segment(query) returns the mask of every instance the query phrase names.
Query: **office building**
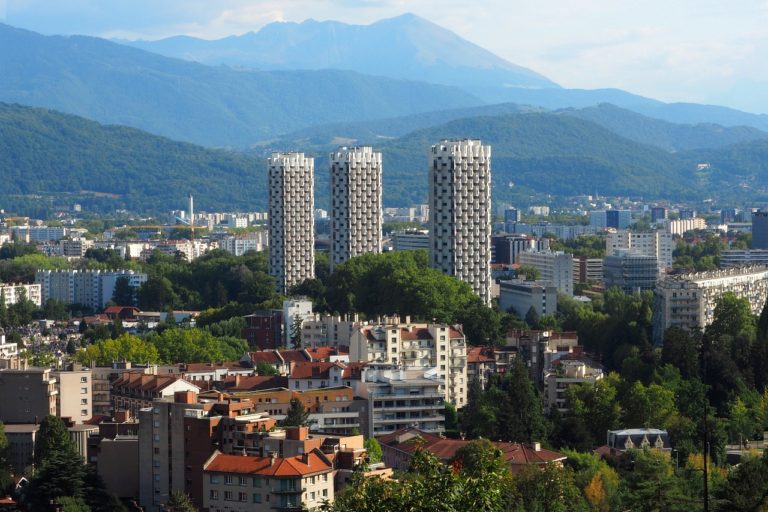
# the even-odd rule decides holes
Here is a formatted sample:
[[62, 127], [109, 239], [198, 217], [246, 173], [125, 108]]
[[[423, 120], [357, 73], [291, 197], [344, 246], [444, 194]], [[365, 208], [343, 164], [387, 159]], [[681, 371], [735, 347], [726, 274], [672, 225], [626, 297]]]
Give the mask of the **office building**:
[[652, 207], [651, 210], [651, 223], [663, 223], [667, 218], [667, 209], [664, 207]]
[[657, 260], [655, 256], [644, 255], [624, 249], [619, 249], [612, 255], [603, 259], [603, 271], [605, 288], [619, 287], [626, 293], [632, 293], [653, 289], [659, 276]]
[[524, 252], [529, 251], [537, 252], [549, 250], [549, 239], [545, 238], [537, 238], [523, 234], [500, 234], [492, 237], [492, 263], [497, 264], [513, 265], [519, 263], [519, 255]]
[[573, 261], [573, 275], [574, 283], [579, 283], [583, 284], [590, 283], [602, 283], [604, 278], [603, 273], [603, 262], [602, 258], [591, 258], [584, 256], [574, 256]]
[[626, 229], [630, 226], [632, 218], [630, 210], [606, 210], [606, 227], [617, 229]]
[[688, 220], [696, 218], [696, 211], [691, 209], [680, 209], [679, 212], [679, 218], [682, 220]]
[[768, 249], [733, 249], [729, 250], [725, 250], [720, 253], [719, 264], [721, 268], [755, 265], [768, 265]]
[[268, 162], [269, 212], [268, 216], [269, 234], [269, 274], [275, 278], [279, 293], [285, 293], [292, 287], [306, 280], [314, 277], [314, 159], [301, 153], [273, 153]]
[[539, 271], [541, 281], [550, 283], [556, 287], [559, 292], [569, 296], [573, 295], [573, 255], [560, 251], [547, 251], [537, 252], [527, 251], [519, 254], [518, 262], [523, 266], [529, 266], [534, 268]]
[[445, 140], [432, 146], [430, 154], [429, 186], [430, 228], [430, 262], [432, 267], [467, 282], [484, 303], [490, 304], [491, 288], [490, 262], [491, 258], [491, 147], [483, 144], [478, 140]]
[[500, 282], [499, 308], [503, 310], [516, 313], [523, 320], [532, 306], [539, 316], [555, 314], [557, 309], [557, 288], [549, 282], [541, 281], [508, 280]]
[[397, 251], [410, 250], [429, 250], [429, 234], [428, 230], [405, 230], [391, 233], [391, 238], [393, 250]]
[[752, 249], [768, 249], [768, 211], [760, 210], [752, 213]]
[[342, 148], [330, 155], [331, 221], [331, 238], [330, 261], [331, 271], [336, 266], [356, 256], [367, 253], [380, 253], [382, 234], [382, 156], [380, 152], [374, 152], [370, 146], [355, 148]]
[[672, 268], [673, 260], [673, 253], [675, 246], [672, 234], [664, 231], [649, 231], [643, 232], [627, 230], [610, 230], [606, 236], [606, 255], [611, 256], [617, 254], [618, 251], [626, 249], [639, 254], [656, 257], [660, 274], [669, 268]]
[[589, 211], [589, 226], [599, 229], [607, 227], [607, 219], [605, 210], [598, 211]]
[[760, 315], [768, 297], [768, 266], [753, 266], [667, 276], [659, 282], [655, 290], [653, 329], [654, 341], [659, 342], [663, 339], [663, 334], [669, 327], [676, 326], [687, 329], [702, 329], [711, 324], [714, 318], [714, 310], [718, 299], [726, 292], [733, 292], [737, 297], [748, 299], [753, 314]]

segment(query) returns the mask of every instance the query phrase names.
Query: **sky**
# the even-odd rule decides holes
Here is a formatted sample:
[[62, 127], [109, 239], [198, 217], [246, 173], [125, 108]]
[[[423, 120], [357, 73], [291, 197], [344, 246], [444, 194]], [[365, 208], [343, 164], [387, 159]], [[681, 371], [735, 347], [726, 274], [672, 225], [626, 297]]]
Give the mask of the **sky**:
[[410, 11], [440, 25], [514, 63], [537, 71], [564, 87], [589, 89], [613, 87], [661, 100], [719, 104], [754, 112], [768, 113], [768, 0], [370, 0], [0, 0], [0, 22], [46, 34], [81, 34], [113, 38], [154, 39], [182, 34], [212, 39], [254, 31], [273, 21], [334, 20], [363, 25]]

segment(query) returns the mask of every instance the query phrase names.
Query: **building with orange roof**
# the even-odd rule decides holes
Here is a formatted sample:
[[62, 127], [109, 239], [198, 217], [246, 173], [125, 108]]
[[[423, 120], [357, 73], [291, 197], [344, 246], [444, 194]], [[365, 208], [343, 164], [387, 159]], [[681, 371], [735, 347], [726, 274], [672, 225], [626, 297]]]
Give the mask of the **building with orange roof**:
[[203, 490], [204, 494], [203, 507], [211, 512], [231, 511], [236, 512], [254, 512], [278, 510], [300, 510], [304, 507], [309, 508], [319, 507], [325, 501], [333, 502], [334, 496], [333, 463], [319, 448], [310, 452], [292, 457], [261, 457], [229, 455], [218, 452], [214, 453], [204, 466]]
[[468, 388], [466, 339], [460, 327], [443, 324], [411, 323], [408, 316], [402, 324], [399, 317], [392, 317], [377, 325], [367, 325], [360, 328], [353, 334], [350, 344], [350, 360], [394, 364], [404, 368], [424, 370], [434, 368], [442, 381], [440, 390], [445, 393], [446, 400], [460, 408], [466, 405]]
[[[383, 459], [387, 466], [397, 470], [407, 470], [414, 454], [419, 448], [429, 451], [447, 464], [455, 457], [457, 451], [472, 441], [463, 439], [450, 439], [414, 428], [407, 428], [377, 438], [382, 448]], [[506, 442], [493, 442], [494, 446], [501, 451], [502, 456], [514, 474], [520, 471], [527, 465], [534, 464], [540, 466], [550, 463], [562, 463], [567, 457], [562, 453], [542, 448], [539, 442], [531, 445]]]
[[140, 371], [127, 371], [111, 383], [111, 395], [113, 411], [128, 410], [134, 417], [138, 417], [139, 411], [144, 408], [152, 407], [153, 400], [160, 398], [173, 397], [176, 392], [199, 392], [199, 387], [177, 376], [154, 375], [144, 373]]

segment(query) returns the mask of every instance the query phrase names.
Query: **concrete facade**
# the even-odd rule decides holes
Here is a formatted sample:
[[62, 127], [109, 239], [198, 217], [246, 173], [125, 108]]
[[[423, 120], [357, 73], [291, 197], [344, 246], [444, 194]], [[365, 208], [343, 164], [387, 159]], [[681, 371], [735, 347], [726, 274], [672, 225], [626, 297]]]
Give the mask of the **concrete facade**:
[[500, 282], [499, 307], [505, 311], [514, 311], [519, 317], [524, 318], [532, 306], [539, 316], [555, 314], [557, 307], [557, 288], [551, 283], [540, 281], [509, 280]]
[[545, 251], [539, 252], [527, 251], [519, 254], [518, 261], [521, 265], [531, 266], [535, 268], [539, 271], [541, 281], [552, 283], [557, 288], [558, 292], [571, 296], [573, 295], [573, 258], [572, 254], [561, 252]]
[[268, 162], [269, 212], [268, 216], [269, 234], [269, 273], [275, 278], [279, 292], [284, 293], [292, 287], [314, 276], [314, 159], [301, 153], [273, 153]]
[[429, 187], [430, 229], [430, 266], [468, 283], [485, 304], [490, 304], [491, 292], [491, 147], [478, 140], [446, 140], [432, 146], [430, 154]]
[[81, 424], [85, 421], [89, 420], [93, 415], [93, 388], [92, 375], [90, 370], [80, 370], [78, 371], [62, 371], [52, 372], [52, 376], [56, 378], [58, 391], [57, 398], [57, 405], [58, 415], [63, 418], [69, 418], [74, 424]]
[[367, 253], [380, 253], [382, 244], [382, 154], [367, 146], [355, 148], [341, 148], [330, 155], [331, 214], [330, 218], [331, 232], [330, 269], [356, 256]]
[[48, 368], [29, 368], [27, 369], [8, 369], [0, 370], [0, 421], [6, 424], [13, 423], [39, 423], [48, 415], [57, 415], [57, 399], [58, 393], [57, 382]]
[[619, 250], [626, 249], [639, 254], [656, 257], [660, 273], [664, 272], [667, 268], [671, 268], [673, 263], [673, 253], [675, 246], [672, 234], [664, 231], [658, 231], [642, 232], [626, 230], [612, 230], [606, 234], [606, 255], [611, 256], [616, 254]]

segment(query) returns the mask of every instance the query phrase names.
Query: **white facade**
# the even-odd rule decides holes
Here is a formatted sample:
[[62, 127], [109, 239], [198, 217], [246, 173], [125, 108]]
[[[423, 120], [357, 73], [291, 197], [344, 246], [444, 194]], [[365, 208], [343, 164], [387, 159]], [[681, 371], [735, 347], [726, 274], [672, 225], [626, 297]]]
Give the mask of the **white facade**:
[[467, 282], [484, 303], [489, 304], [491, 295], [491, 147], [478, 140], [446, 140], [432, 146], [430, 154], [429, 189], [430, 225], [430, 263], [432, 267]]
[[545, 251], [539, 252], [527, 251], [519, 253], [518, 262], [522, 265], [531, 266], [535, 268], [539, 271], [541, 281], [548, 282], [555, 286], [559, 292], [571, 296], [573, 295], [573, 258], [572, 254], [561, 252]]
[[41, 284], [6, 284], [0, 283], [0, 296], [6, 305], [16, 304], [21, 298], [23, 296], [30, 301], [34, 303], [37, 307], [41, 307], [43, 303], [42, 298]]
[[391, 238], [394, 251], [411, 250], [429, 250], [430, 242], [429, 232], [426, 230], [406, 230], [392, 233]]
[[370, 146], [355, 148], [342, 148], [330, 155], [331, 219], [331, 246], [330, 259], [331, 271], [336, 266], [356, 256], [367, 253], [381, 253], [382, 225], [382, 153], [373, 151]]
[[609, 256], [617, 255], [621, 249], [628, 249], [635, 253], [641, 254], [647, 256], [653, 256], [657, 258], [659, 272], [663, 273], [667, 268], [671, 268], [673, 263], [673, 252], [675, 247], [672, 234], [664, 231], [636, 232], [628, 230], [610, 230], [606, 236], [606, 255]]
[[667, 232], [673, 235], [678, 235], [682, 236], [685, 232], [698, 229], [706, 229], [706, 222], [701, 218], [690, 218], [688, 219], [677, 219], [668, 221], [666, 227]]
[[249, 251], [261, 252], [266, 248], [268, 237], [266, 232], [257, 232], [246, 238], [237, 238], [233, 237], [222, 239], [220, 242], [220, 248], [236, 256], [241, 256]]
[[283, 319], [284, 345], [291, 348], [291, 339], [293, 334], [294, 326], [297, 320], [301, 322], [302, 328], [305, 321], [314, 319], [312, 306], [312, 301], [307, 299], [291, 299], [283, 301]]
[[753, 266], [669, 276], [659, 282], [655, 289], [653, 332], [654, 342], [662, 341], [664, 332], [670, 327], [675, 326], [687, 329], [703, 329], [712, 323], [717, 300], [726, 292], [733, 292], [738, 298], [748, 298], [753, 314], [760, 315], [768, 297], [768, 266]]
[[68, 304], [78, 304], [95, 309], [103, 309], [114, 294], [114, 290], [118, 279], [127, 277], [129, 285], [135, 289], [141, 286], [147, 279], [147, 275], [129, 270], [102, 271], [98, 270], [67, 270], [59, 271], [41, 270], [36, 273], [36, 283], [41, 286], [42, 304], [52, 298]]
[[269, 214], [268, 214], [270, 247], [269, 273], [275, 278], [278, 290], [283, 293], [303, 281], [314, 277], [314, 159], [301, 153], [273, 153], [268, 162]]

